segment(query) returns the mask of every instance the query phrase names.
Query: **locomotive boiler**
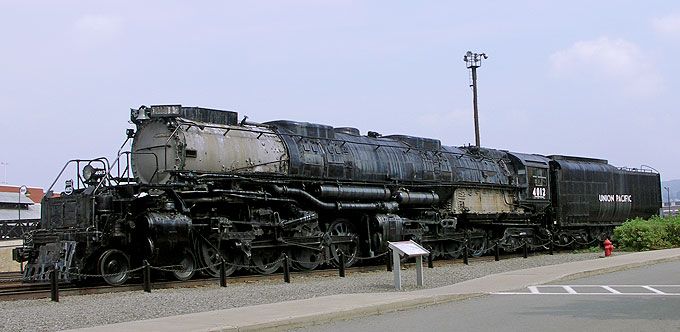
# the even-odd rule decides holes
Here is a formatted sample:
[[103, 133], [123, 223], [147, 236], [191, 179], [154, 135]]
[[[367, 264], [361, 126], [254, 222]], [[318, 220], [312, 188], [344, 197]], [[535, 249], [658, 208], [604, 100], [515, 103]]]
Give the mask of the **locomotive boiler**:
[[103, 275], [106, 282], [115, 285], [124, 283], [145, 261], [154, 266], [177, 266], [167, 272], [179, 280], [190, 279], [197, 269], [216, 277], [219, 273], [218, 263], [225, 259], [228, 275], [243, 267], [264, 275], [280, 269], [282, 254], [287, 254], [296, 270], [311, 270], [323, 264], [338, 265], [342, 258], [349, 267], [359, 259], [383, 255], [388, 241], [414, 240], [431, 249], [436, 257], [456, 257], [465, 244], [474, 256], [483, 254], [491, 241], [510, 252], [524, 239], [538, 245], [549, 239], [564, 243], [600, 240], [610, 236], [613, 228], [629, 218], [656, 215], [661, 203], [660, 179], [658, 173], [613, 167], [604, 160], [563, 156], [544, 156], [484, 148], [443, 146], [439, 140], [405, 135], [383, 135], [370, 131], [363, 136], [358, 129], [292, 121], [250, 122], [245, 118], [239, 122], [235, 112], [176, 105], [159, 105], [131, 110], [131, 119], [136, 127], [127, 131], [130, 151], [121, 151], [111, 164], [106, 158], [69, 161], [77, 169], [75, 178], [67, 181], [64, 191], [56, 195], [49, 190], [42, 203], [42, 218], [37, 229], [27, 234], [23, 246], [14, 250], [15, 260], [26, 262], [25, 281], [46, 281], [48, 269], [56, 268], [63, 281], [77, 281], [89, 275]]

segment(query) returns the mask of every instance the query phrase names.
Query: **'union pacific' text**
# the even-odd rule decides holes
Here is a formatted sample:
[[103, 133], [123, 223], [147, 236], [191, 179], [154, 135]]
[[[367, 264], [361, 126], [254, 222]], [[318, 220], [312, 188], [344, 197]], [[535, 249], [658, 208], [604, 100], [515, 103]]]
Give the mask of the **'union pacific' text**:
[[599, 197], [599, 201], [602, 202], [612, 202], [631, 203], [632, 201], [632, 195], [614, 195], [606, 194], [604, 195], [600, 194]]

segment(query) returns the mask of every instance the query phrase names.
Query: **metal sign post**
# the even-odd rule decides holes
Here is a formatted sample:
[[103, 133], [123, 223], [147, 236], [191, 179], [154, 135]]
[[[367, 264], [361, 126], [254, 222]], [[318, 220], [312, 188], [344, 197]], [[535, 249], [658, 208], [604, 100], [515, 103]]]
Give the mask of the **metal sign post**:
[[424, 248], [417, 243], [411, 240], [408, 241], [388, 242], [388, 247], [392, 250], [393, 260], [393, 268], [395, 288], [401, 291], [401, 277], [400, 262], [401, 256], [412, 257], [416, 257], [416, 272], [417, 286], [424, 286], [423, 277], [422, 256], [429, 255], [429, 251]]

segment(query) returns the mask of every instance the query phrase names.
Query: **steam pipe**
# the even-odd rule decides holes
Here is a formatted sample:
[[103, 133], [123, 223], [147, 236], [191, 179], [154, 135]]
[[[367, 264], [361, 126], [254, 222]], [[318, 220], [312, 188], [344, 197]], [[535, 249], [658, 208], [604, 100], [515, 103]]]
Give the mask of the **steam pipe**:
[[430, 205], [435, 204], [439, 202], [439, 195], [433, 192], [418, 192], [398, 191], [395, 198], [398, 203], [406, 205]]
[[398, 203], [394, 202], [359, 203], [348, 203], [338, 202], [330, 203], [321, 201], [307, 192], [303, 190], [283, 186], [271, 185], [270, 187], [277, 195], [298, 197], [303, 199], [321, 209], [328, 210], [371, 210], [394, 211], [398, 209]]

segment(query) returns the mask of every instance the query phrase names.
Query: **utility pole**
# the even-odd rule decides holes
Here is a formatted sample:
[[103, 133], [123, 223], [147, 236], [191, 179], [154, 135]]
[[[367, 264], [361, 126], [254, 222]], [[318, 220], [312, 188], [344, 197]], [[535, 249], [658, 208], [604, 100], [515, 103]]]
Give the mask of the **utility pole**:
[[475, 136], [476, 145], [479, 149], [480, 145], [480, 141], [479, 124], [478, 113], [477, 90], [477, 76], [476, 69], [481, 66], [482, 58], [487, 60], [488, 56], [484, 53], [479, 54], [469, 51], [464, 55], [463, 59], [466, 63], [467, 68], [471, 69], [472, 77], [472, 82], [471, 86], [473, 89], [473, 102], [474, 114]]

